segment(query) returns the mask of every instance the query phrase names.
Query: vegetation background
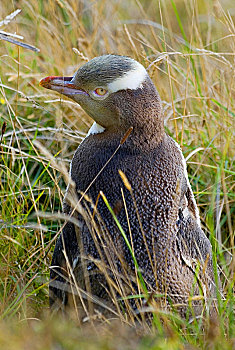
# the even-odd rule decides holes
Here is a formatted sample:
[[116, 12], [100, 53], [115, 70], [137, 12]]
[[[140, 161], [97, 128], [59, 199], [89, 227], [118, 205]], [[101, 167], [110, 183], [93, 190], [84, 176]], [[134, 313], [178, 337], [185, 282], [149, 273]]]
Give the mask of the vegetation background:
[[[35, 46], [40, 52], [33, 51], [4, 40], [0, 40], [0, 126], [2, 130], [0, 150], [0, 301], [1, 318], [0, 327], [0, 348], [5, 349], [196, 349], [200, 348], [229, 349], [235, 348], [234, 321], [234, 263], [235, 189], [234, 117], [235, 27], [234, 23], [235, 9], [233, 0], [128, 0], [76, 0], [0, 0], [0, 39], [16, 40]], [[160, 329], [142, 328], [127, 322], [121, 325], [119, 320], [94, 328], [88, 325], [81, 330], [68, 321], [52, 320], [48, 315], [48, 289], [49, 267], [56, 236], [63, 222], [58, 214], [61, 210], [63, 195], [66, 185], [62, 175], [64, 166], [68, 168], [72, 155], [86, 133], [92, 122], [79, 106], [39, 87], [39, 79], [49, 75], [70, 75], [90, 58], [107, 53], [112, 53], [131, 56], [139, 61], [146, 67], [162, 98], [166, 130], [181, 146], [187, 161], [190, 180], [199, 207], [203, 228], [213, 244], [214, 260], [218, 263], [225, 299], [219, 301], [219, 318], [203, 325], [197, 322], [190, 325], [176, 322], [171, 318], [165, 319]], [[17, 8], [22, 11], [9, 17]], [[4, 32], [18, 35], [9, 37]]]

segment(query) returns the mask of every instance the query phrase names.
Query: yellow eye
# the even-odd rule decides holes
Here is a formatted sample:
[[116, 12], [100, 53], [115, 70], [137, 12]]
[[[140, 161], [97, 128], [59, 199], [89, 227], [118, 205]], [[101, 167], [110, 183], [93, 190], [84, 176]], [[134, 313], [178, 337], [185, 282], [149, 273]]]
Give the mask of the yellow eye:
[[97, 95], [102, 96], [104, 96], [107, 92], [108, 91], [103, 88], [96, 88], [94, 91]]

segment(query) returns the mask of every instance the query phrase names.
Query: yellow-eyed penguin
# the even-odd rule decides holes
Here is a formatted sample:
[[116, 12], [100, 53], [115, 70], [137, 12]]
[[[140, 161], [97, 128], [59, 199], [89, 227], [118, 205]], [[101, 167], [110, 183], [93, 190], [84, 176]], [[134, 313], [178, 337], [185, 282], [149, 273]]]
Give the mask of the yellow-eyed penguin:
[[[64, 203], [64, 212], [78, 221], [68, 220], [56, 244], [52, 260], [50, 290], [50, 303], [52, 307], [74, 307], [73, 303], [81, 305], [77, 309], [86, 308], [87, 302], [93, 295], [94, 309], [102, 310], [102, 304], [112, 306], [114, 295], [118, 297], [146, 293], [161, 293], [162, 297], [156, 298], [161, 308], [173, 307], [185, 318], [189, 300], [197, 316], [207, 304], [209, 298], [214, 297], [215, 289], [211, 245], [201, 228], [198, 210], [187, 175], [185, 160], [177, 143], [165, 133], [159, 95], [151, 79], [142, 65], [129, 57], [114, 55], [104, 55], [93, 59], [78, 69], [73, 77], [47, 77], [40, 82], [41, 86], [58, 92], [77, 102], [95, 122], [74, 154], [71, 165], [71, 177], [77, 188], [71, 199], [71, 191], [67, 190]], [[77, 213], [74, 202], [82, 205], [84, 212]], [[114, 213], [111, 213], [103, 197], [99, 195], [102, 191]], [[145, 286], [136, 280], [138, 274], [143, 277]], [[116, 217], [128, 240], [128, 245], [114, 216]]]

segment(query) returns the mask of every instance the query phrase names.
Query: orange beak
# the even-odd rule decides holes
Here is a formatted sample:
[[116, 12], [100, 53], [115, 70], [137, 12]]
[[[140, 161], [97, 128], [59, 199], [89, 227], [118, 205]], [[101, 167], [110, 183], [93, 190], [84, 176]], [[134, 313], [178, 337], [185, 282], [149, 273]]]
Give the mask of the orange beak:
[[71, 82], [73, 78], [74, 77], [62, 77], [54, 76], [50, 76], [43, 79], [39, 82], [39, 85], [45, 88], [53, 90], [58, 92], [67, 96], [71, 96], [77, 94], [83, 94], [88, 95], [88, 93], [82, 89], [77, 87], [76, 85]]

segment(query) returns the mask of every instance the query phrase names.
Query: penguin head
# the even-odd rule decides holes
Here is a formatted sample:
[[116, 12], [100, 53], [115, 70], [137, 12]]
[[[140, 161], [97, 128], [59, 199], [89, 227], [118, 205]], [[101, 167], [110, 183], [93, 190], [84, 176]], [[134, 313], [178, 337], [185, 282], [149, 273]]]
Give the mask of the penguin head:
[[44, 78], [40, 82], [41, 86], [58, 92], [70, 98], [79, 104], [85, 111], [97, 124], [105, 129], [123, 129], [127, 130], [130, 127], [141, 129], [155, 123], [162, 127], [163, 123], [161, 116], [161, 103], [158, 93], [147, 72], [143, 66], [138, 62], [126, 56], [110, 55], [105, 55], [94, 58], [79, 68], [73, 77], [62, 77], [52, 76]]

